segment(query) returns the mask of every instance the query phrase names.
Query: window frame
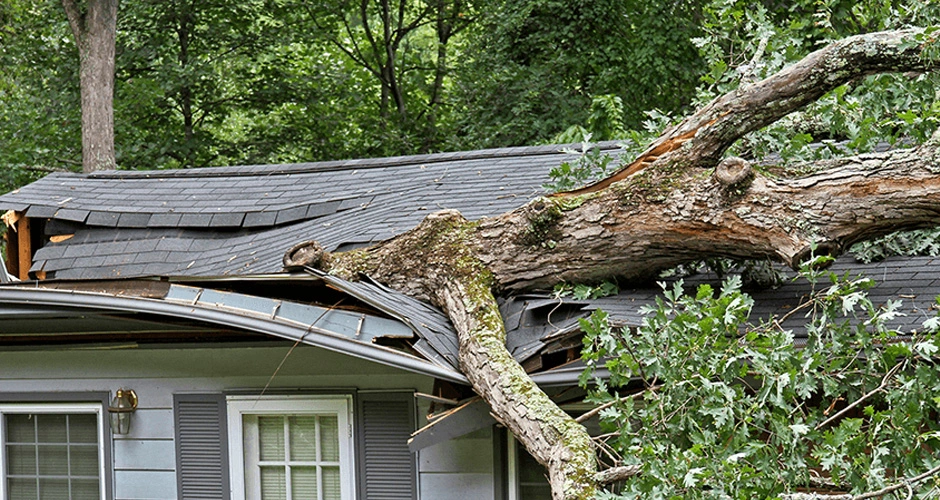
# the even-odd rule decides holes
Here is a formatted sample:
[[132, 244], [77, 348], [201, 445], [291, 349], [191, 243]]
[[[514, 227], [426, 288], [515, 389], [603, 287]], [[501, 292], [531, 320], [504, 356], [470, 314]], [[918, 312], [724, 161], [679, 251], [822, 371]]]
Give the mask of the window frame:
[[227, 396], [226, 403], [231, 493], [231, 500], [246, 500], [245, 482], [246, 466], [243, 419], [245, 415], [275, 416], [332, 414], [338, 417], [341, 482], [341, 500], [356, 500], [356, 474], [355, 438], [353, 412], [354, 407], [351, 395], [281, 395], [279, 396]]
[[515, 437], [513, 433], [507, 430], [505, 433], [506, 439], [506, 475], [507, 481], [506, 500], [520, 500], [522, 484], [520, 476], [521, 474], [521, 464], [519, 458], [519, 452], [527, 452]]
[[9, 496], [7, 486], [6, 422], [5, 415], [10, 414], [95, 414], [97, 419], [98, 440], [99, 480], [99, 496], [101, 500], [109, 499], [110, 483], [108, 461], [110, 456], [106, 452], [109, 446], [109, 429], [106, 423], [103, 404], [99, 402], [93, 403], [15, 403], [1, 402], [0, 407], [0, 482], [0, 500], [7, 500]]

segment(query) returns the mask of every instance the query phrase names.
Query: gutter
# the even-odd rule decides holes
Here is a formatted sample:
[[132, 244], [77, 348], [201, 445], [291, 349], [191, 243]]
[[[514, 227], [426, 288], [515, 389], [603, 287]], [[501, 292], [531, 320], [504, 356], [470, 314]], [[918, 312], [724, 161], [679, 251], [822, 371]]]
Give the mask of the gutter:
[[313, 326], [304, 326], [281, 323], [257, 315], [251, 316], [237, 313], [233, 310], [205, 306], [201, 304], [178, 304], [156, 299], [121, 297], [106, 294], [36, 288], [32, 289], [0, 287], [0, 301], [14, 304], [31, 305], [62, 306], [83, 309], [107, 310], [136, 313], [147, 313], [182, 318], [231, 327], [300, 342], [320, 348], [397, 368], [462, 384], [470, 385], [465, 376], [457, 371], [445, 368], [411, 355], [383, 346], [355, 341], [331, 331]]

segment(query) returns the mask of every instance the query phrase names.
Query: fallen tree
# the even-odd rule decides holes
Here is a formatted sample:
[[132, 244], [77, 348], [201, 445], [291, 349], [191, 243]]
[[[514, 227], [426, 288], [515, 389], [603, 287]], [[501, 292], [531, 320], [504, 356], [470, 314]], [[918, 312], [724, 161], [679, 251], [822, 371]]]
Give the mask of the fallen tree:
[[659, 137], [648, 149], [609, 178], [575, 191], [536, 199], [502, 216], [472, 222], [453, 211], [436, 212], [411, 231], [372, 247], [343, 253], [294, 252], [291, 263], [312, 265], [352, 280], [364, 273], [396, 289], [442, 307], [460, 334], [460, 365], [476, 391], [489, 403], [494, 413], [547, 470], [555, 499], [591, 498], [602, 481], [631, 474], [633, 469], [598, 473], [594, 447], [584, 427], [560, 410], [531, 380], [505, 349], [505, 329], [493, 294], [550, 287], [559, 281], [588, 282], [614, 276], [630, 280], [654, 276], [661, 270], [704, 257], [771, 258], [795, 267], [809, 256], [811, 247], [836, 255], [855, 242], [897, 230], [934, 225], [940, 205], [940, 132], [918, 148], [821, 161], [769, 175], [758, 171], [741, 158], [721, 158], [735, 141], [818, 99], [839, 85], [873, 73], [929, 71], [935, 40], [919, 28], [855, 36], [832, 44], [774, 75], [721, 96]]

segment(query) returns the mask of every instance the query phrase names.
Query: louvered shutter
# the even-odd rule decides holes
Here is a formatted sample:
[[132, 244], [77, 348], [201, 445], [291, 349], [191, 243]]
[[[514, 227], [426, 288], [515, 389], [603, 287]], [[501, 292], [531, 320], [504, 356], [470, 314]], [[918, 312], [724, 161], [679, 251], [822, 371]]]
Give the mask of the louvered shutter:
[[230, 496], [227, 425], [225, 397], [220, 394], [196, 395], [174, 395], [174, 413], [177, 461], [178, 496], [182, 500], [228, 500]]
[[397, 393], [372, 393], [360, 394], [358, 398], [359, 442], [359, 472], [360, 500], [404, 500], [416, 498], [416, 471], [415, 454], [410, 452], [407, 445], [407, 440], [415, 429], [415, 413], [413, 393], [399, 392]]

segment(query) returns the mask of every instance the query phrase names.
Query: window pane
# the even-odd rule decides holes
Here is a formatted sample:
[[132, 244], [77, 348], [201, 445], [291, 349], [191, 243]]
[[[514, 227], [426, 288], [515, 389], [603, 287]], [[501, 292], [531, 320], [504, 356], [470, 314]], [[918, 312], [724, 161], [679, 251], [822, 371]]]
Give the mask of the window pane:
[[518, 473], [520, 500], [548, 500], [552, 498], [551, 491], [546, 475], [546, 471], [544, 467], [535, 460], [521, 445], [517, 445]]
[[21, 499], [38, 499], [37, 484], [36, 479], [32, 479], [10, 478], [8, 484], [10, 498]]
[[290, 431], [291, 459], [301, 461], [317, 461], [316, 446], [316, 416], [291, 416], [289, 419]]
[[284, 467], [266, 467], [260, 467], [261, 491], [261, 500], [286, 500], [286, 476]]
[[32, 443], [36, 441], [33, 415], [25, 414], [10, 414], [6, 416], [6, 424], [7, 442], [26, 443]]
[[260, 458], [263, 461], [270, 460], [285, 461], [284, 442], [284, 422], [283, 417], [261, 416], [258, 417]]
[[7, 445], [7, 467], [9, 474], [18, 475], [35, 475], [37, 471], [36, 458], [36, 446], [31, 445]]
[[341, 500], [341, 479], [339, 467], [322, 467], [322, 475], [324, 496], [323, 497], [324, 500]]
[[69, 500], [69, 487], [67, 479], [54, 479], [42, 478], [39, 480], [40, 500]]
[[71, 500], [99, 500], [100, 498], [99, 483], [97, 479], [72, 479], [71, 484], [71, 490], [72, 496]]
[[551, 489], [549, 485], [520, 485], [520, 500], [548, 500], [552, 498]]
[[64, 445], [39, 445], [38, 449], [39, 455], [39, 471], [40, 475], [53, 475], [68, 476], [68, 448]]
[[35, 416], [38, 425], [37, 434], [39, 443], [68, 443], [67, 430], [66, 415], [62, 414], [41, 414]]
[[88, 443], [97, 445], [98, 441], [97, 414], [75, 414], [68, 416], [69, 438], [69, 443]]
[[339, 461], [339, 447], [338, 424], [337, 417], [333, 416], [324, 416], [320, 417], [321, 449], [321, 460], [326, 461]]
[[98, 454], [97, 446], [81, 445], [72, 445], [70, 448], [71, 476], [90, 476], [97, 477], [99, 473]]
[[291, 474], [292, 500], [317, 500], [317, 467], [291, 467]]
[[[5, 447], [7, 457], [5, 474], [34, 477], [8, 478], [7, 485], [10, 499], [47, 499], [51, 500], [100, 499], [100, 489], [98, 449], [97, 413], [74, 414], [43, 414], [7, 414], [3, 416], [6, 424], [8, 443]], [[11, 435], [24, 444], [9, 444]], [[85, 476], [82, 480], [76, 476]]]

